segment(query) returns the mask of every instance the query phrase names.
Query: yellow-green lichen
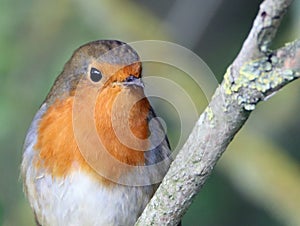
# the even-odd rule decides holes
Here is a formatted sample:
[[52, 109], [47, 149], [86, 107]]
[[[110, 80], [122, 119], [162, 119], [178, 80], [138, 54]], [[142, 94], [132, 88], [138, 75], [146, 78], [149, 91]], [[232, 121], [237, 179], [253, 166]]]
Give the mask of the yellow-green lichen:
[[207, 116], [210, 122], [214, 117], [214, 114], [211, 108], [209, 107], [208, 106], [206, 110]]
[[224, 86], [225, 94], [230, 95], [232, 94], [232, 85], [230, 80], [230, 76], [229, 78], [231, 72], [230, 71], [231, 67], [228, 67], [224, 76]]
[[269, 95], [269, 91], [278, 87], [289, 81], [293, 80], [297, 75], [295, 72], [289, 69], [282, 70], [279, 66], [279, 68], [274, 67], [280, 63], [278, 58], [275, 56], [274, 56], [267, 58], [267, 57], [246, 63], [242, 66], [239, 72], [240, 75], [232, 82], [230, 67], [228, 68], [226, 73], [224, 77], [225, 82], [224, 83], [225, 93], [232, 96], [241, 105], [247, 110], [254, 110], [256, 103], [260, 100]]

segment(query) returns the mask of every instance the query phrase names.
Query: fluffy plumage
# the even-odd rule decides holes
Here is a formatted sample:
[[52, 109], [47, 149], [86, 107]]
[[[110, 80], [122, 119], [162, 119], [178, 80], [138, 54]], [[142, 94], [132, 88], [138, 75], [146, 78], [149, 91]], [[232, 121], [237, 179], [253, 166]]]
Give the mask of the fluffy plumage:
[[[21, 171], [24, 184], [25, 192], [35, 213], [37, 221], [43, 226], [68, 225], [133, 225], [143, 210], [157, 188], [157, 184], [149, 184], [153, 175], [163, 177], [169, 166], [170, 162], [168, 158], [170, 151], [167, 139], [144, 93], [140, 80], [141, 74], [141, 65], [137, 53], [129, 46], [122, 42], [105, 40], [88, 43], [76, 50], [65, 66], [63, 72], [59, 75], [46, 99], [34, 118], [28, 131], [24, 146], [24, 151]], [[78, 128], [74, 128], [74, 105], [78, 89], [83, 95], [82, 110], [89, 108], [92, 103], [94, 108], [93, 119], [95, 123], [96, 132], [104, 146], [103, 150], [86, 137], [82, 137], [83, 141], [87, 143], [88, 151], [94, 157], [91, 161], [85, 157], [79, 147], [74, 131], [80, 128], [89, 130], [89, 124], [81, 123]], [[136, 167], [154, 164], [166, 159], [160, 167], [145, 173], [138, 178], [134, 171], [119, 169], [117, 163], [111, 162], [107, 173], [121, 181], [125, 178], [134, 185], [141, 182], [145, 186], [138, 186], [122, 185], [99, 174], [98, 168], [106, 164], [104, 159], [93, 154], [100, 151], [106, 151], [119, 162]], [[95, 68], [101, 72], [103, 76], [99, 84], [94, 84], [89, 77], [91, 68]], [[120, 141], [113, 126], [120, 128], [122, 137], [127, 139], [129, 146]], [[95, 103], [86, 101], [96, 91]], [[128, 135], [126, 128], [130, 130], [135, 139]], [[150, 119], [155, 121], [150, 128], [149, 123]]]

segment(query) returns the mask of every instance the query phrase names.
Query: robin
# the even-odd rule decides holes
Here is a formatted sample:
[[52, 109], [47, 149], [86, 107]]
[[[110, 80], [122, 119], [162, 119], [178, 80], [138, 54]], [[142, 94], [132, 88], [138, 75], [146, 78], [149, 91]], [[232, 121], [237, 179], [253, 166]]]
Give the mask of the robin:
[[165, 133], [144, 93], [144, 86], [141, 78], [142, 66], [138, 55], [132, 47], [122, 42], [113, 40], [100, 40], [85, 44], [75, 51], [56, 80], [45, 100], [36, 114], [27, 133], [25, 141], [21, 170], [24, 186], [24, 190], [34, 212], [37, 225], [50, 226], [59, 225], [63, 226], [70, 225], [133, 225], [153, 195], [161, 179], [165, 174], [169, 166], [170, 147]]

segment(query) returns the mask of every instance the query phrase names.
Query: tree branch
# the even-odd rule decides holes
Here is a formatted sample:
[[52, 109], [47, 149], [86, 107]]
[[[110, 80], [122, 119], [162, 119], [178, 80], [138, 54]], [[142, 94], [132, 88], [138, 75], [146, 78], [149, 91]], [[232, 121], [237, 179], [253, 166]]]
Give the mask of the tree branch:
[[216, 163], [237, 132], [244, 124], [257, 103], [266, 99], [287, 84], [300, 76], [300, 41], [296, 41], [276, 51], [269, 51], [268, 47], [274, 37], [282, 18], [291, 2], [291, 0], [266, 0], [261, 4], [259, 12], [255, 20], [252, 28], [239, 54], [227, 71], [225, 75], [222, 83], [215, 93], [209, 105], [200, 117], [188, 139], [172, 164], [168, 172], [154, 196], [135, 225], [176, 225], [179, 221], [190, 205], [194, 196], [198, 193], [213, 169]]

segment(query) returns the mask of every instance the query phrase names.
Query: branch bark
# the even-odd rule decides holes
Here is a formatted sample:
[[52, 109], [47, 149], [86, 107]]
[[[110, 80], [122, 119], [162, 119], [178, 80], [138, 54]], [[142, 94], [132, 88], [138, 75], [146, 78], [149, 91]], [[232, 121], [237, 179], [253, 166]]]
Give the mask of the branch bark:
[[274, 51], [269, 50], [268, 48], [275, 35], [281, 20], [292, 0], [266, 0], [261, 4], [260, 9], [249, 34], [239, 54], [227, 71], [225, 75], [222, 83], [216, 91], [209, 105], [201, 115], [187, 141], [176, 157], [160, 186], [141, 216], [135, 225], [177, 225], [184, 214], [192, 202], [193, 197], [200, 191], [207, 178], [211, 173], [218, 160], [235, 135], [244, 124], [249, 116], [251, 112], [260, 101], [265, 100], [286, 85], [300, 76], [300, 40], [294, 42]]

